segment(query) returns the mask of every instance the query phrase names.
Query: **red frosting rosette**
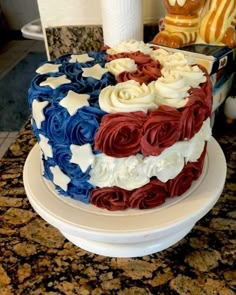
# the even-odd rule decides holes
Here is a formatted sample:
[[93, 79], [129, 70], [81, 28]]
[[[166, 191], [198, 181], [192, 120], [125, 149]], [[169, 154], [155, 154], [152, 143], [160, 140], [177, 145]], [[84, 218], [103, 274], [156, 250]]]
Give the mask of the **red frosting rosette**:
[[116, 59], [123, 58], [129, 58], [134, 60], [136, 64], [144, 64], [149, 62], [153, 59], [151, 59], [150, 55], [142, 53], [143, 52], [137, 51], [135, 52], [124, 52], [111, 55], [108, 55], [107, 54], [106, 59], [108, 62]]
[[197, 180], [200, 176], [202, 173], [202, 171], [204, 163], [206, 153], [207, 149], [207, 143], [206, 141], [204, 148], [204, 149], [199, 159], [197, 160], [199, 161], [193, 162], [189, 162], [186, 164], [190, 167], [192, 167], [193, 176], [193, 180]]
[[210, 116], [211, 114], [213, 101], [212, 90], [212, 83], [209, 75], [206, 69], [206, 68], [201, 65], [198, 65], [198, 66], [204, 73], [206, 78], [206, 82], [201, 84], [200, 86], [203, 92], [205, 97], [204, 99], [205, 103], [208, 108], [208, 115]]
[[194, 179], [193, 168], [188, 165], [186, 165], [180, 173], [174, 179], [170, 180], [167, 182], [168, 184], [169, 197], [173, 197], [180, 196], [189, 189]]
[[133, 113], [116, 113], [104, 115], [101, 122], [100, 126], [95, 138], [95, 150], [99, 150], [107, 155], [117, 157], [127, 157], [132, 155], [136, 155], [140, 149], [140, 143], [142, 135], [142, 127], [145, 121], [146, 117], [145, 113], [141, 112], [135, 112]]
[[138, 66], [138, 70], [144, 73], [150, 77], [150, 82], [157, 79], [162, 76], [161, 71], [161, 65], [159, 61], [157, 60], [153, 60], [147, 63], [143, 64], [142, 64]]
[[118, 187], [105, 187], [107, 188], [94, 189], [91, 191], [90, 198], [90, 203], [93, 204], [98, 207], [103, 208], [104, 208], [111, 211], [122, 210], [128, 208], [128, 203], [129, 193], [128, 191]]
[[126, 71], [122, 72], [116, 76], [116, 80], [119, 84], [119, 82], [124, 82], [129, 80], [133, 80], [140, 83], [140, 84], [144, 83], [147, 84], [152, 81], [152, 80], [149, 74], [144, 73], [143, 71], [137, 70], [134, 72], [130, 72]]
[[139, 51], [135, 52], [125, 52], [119, 53], [112, 55], [107, 55], [106, 60], [110, 61], [121, 58], [129, 58], [133, 60], [134, 60], [137, 65], [137, 70], [134, 72], [129, 72], [125, 71], [116, 76], [116, 80], [119, 84], [119, 82], [124, 82], [130, 80], [134, 80], [140, 83], [144, 83], [147, 84], [161, 77], [161, 65], [159, 61], [157, 60], [152, 60], [150, 56]]
[[159, 155], [165, 148], [169, 147], [179, 140], [181, 135], [181, 113], [173, 107], [166, 106], [162, 106], [155, 110], [149, 112], [148, 118], [145, 123], [143, 127], [143, 135], [141, 141], [141, 151], [144, 156], [152, 155], [155, 156]]
[[147, 84], [158, 79], [160, 76], [161, 78], [161, 66], [159, 62], [160, 61], [156, 61], [152, 60], [147, 63], [140, 64], [135, 72], [129, 72], [125, 71], [116, 76], [116, 81], [119, 82], [124, 82], [130, 80], [134, 80], [140, 83], [140, 84], [144, 83]]
[[167, 183], [167, 187], [169, 195], [169, 197], [173, 197], [180, 196], [187, 191], [190, 187], [193, 181], [198, 179], [200, 176], [202, 172], [205, 157], [207, 144], [206, 143], [203, 151], [198, 161], [194, 162], [189, 162], [185, 165], [183, 169], [175, 178], [168, 181]]
[[149, 111], [148, 115], [142, 112], [124, 113], [117, 112], [119, 113], [108, 114], [103, 117], [98, 131], [95, 138], [95, 150], [101, 151], [107, 155], [117, 157], [126, 157], [137, 154], [140, 150], [144, 156], [157, 156], [165, 149], [171, 146], [178, 141], [192, 138], [200, 129], [204, 120], [206, 119], [204, 110], [205, 106], [200, 99], [196, 97], [185, 107], [181, 111], [169, 106], [162, 106], [153, 111]]
[[166, 184], [156, 179], [152, 179], [149, 183], [133, 191], [129, 198], [129, 207], [133, 208], [144, 209], [148, 209], [153, 208], [160, 205], [164, 203], [166, 198], [168, 197], [168, 193], [166, 188]]
[[203, 122], [211, 115], [212, 103], [213, 100], [212, 95], [212, 84], [208, 74], [204, 67], [200, 66], [198, 67], [205, 73], [206, 81], [200, 85], [200, 88], [191, 88], [189, 92], [189, 98], [187, 104], [182, 108], [180, 110], [182, 114], [181, 118], [182, 124], [182, 133], [181, 140], [190, 139], [199, 131], [201, 127]]
[[204, 121], [206, 120], [209, 115], [208, 114], [208, 108], [204, 101], [202, 100], [201, 95], [197, 95], [194, 93], [196, 89], [193, 89], [191, 94], [191, 98], [186, 105], [181, 111], [182, 111], [181, 118], [182, 129], [181, 140], [190, 139], [199, 131]]

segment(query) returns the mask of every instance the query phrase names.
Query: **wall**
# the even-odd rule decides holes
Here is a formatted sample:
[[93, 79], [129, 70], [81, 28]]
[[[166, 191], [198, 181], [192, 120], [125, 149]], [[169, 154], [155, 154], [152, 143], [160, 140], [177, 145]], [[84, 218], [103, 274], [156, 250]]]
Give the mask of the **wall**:
[[[40, 13], [41, 20], [44, 27], [49, 27], [67, 25], [83, 25], [100, 24], [102, 23], [100, 7], [100, 0], [38, 0], [38, 4]], [[165, 12], [165, 8], [162, 0], [143, 0], [144, 23], [157, 23], [160, 17], [164, 16]]]
[[[0, 0], [1, 6], [9, 27], [12, 30], [19, 30], [27, 23], [35, 19], [39, 18], [39, 8], [40, 10], [40, 14], [43, 25], [47, 27], [50, 26], [90, 24], [101, 24], [100, 0], [38, 0], [38, 5], [36, 0]], [[158, 19], [165, 14], [165, 8], [162, 0], [143, 0], [144, 6], [144, 23], [156, 23]]]
[[37, 0], [0, 0], [1, 8], [6, 20], [8, 26], [10, 30], [19, 30], [27, 23], [35, 19], [39, 18], [39, 13], [38, 9]]

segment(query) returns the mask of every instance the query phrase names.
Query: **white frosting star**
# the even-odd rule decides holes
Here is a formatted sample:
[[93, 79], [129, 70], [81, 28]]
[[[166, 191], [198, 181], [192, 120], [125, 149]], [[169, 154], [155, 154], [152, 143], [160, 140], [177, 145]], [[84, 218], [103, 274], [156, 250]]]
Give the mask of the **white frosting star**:
[[75, 114], [78, 109], [84, 106], [89, 106], [88, 99], [90, 96], [86, 94], [79, 94], [71, 90], [69, 90], [69, 91], [65, 97], [61, 100], [59, 104], [68, 110], [68, 111], [71, 116]]
[[79, 165], [82, 171], [82, 172], [86, 172], [87, 168], [94, 162], [95, 157], [92, 152], [92, 150], [90, 144], [85, 144], [81, 146], [72, 144], [71, 146], [70, 144], [70, 149], [72, 153], [72, 156], [70, 162]]
[[60, 170], [59, 166], [56, 165], [55, 167], [50, 167], [50, 169], [53, 175], [53, 182], [60, 187], [65, 191], [67, 191], [68, 185], [69, 181], [70, 183], [70, 178]]
[[46, 63], [44, 64], [37, 69], [36, 72], [40, 74], [53, 73], [54, 73], [58, 72], [59, 68], [62, 65], [60, 64], [56, 64]]
[[63, 84], [71, 83], [71, 80], [67, 79], [65, 74], [61, 76], [57, 77], [49, 77], [44, 81], [40, 83], [40, 86], [49, 86], [54, 89], [55, 89], [59, 86]]
[[92, 67], [84, 68], [82, 68], [83, 72], [82, 76], [85, 77], [91, 77], [96, 79], [99, 80], [102, 78], [103, 74], [107, 73], [108, 71], [107, 69], [103, 68], [98, 64], [97, 64]]
[[83, 63], [94, 60], [95, 59], [91, 57], [87, 54], [74, 55], [76, 54], [72, 55], [71, 56], [71, 57], [69, 61], [71, 63], [73, 63], [78, 62]]
[[40, 156], [41, 162], [40, 160], [41, 166], [40, 164], [41, 168], [40, 166], [41, 170], [41, 174], [44, 175], [45, 171], [45, 168], [43, 164], [43, 154], [42, 149], [39, 150], [40, 154]]
[[41, 124], [45, 119], [44, 113], [43, 112], [44, 108], [48, 105], [49, 102], [45, 101], [44, 102], [40, 102], [35, 99], [34, 98], [32, 105], [32, 111], [33, 117], [35, 121], [37, 128], [39, 129], [41, 128]]
[[53, 153], [52, 148], [50, 144], [48, 144], [49, 140], [48, 138], [41, 134], [39, 135], [40, 139], [39, 144], [42, 151], [44, 155], [46, 160], [47, 160], [48, 157], [51, 157], [52, 159]]

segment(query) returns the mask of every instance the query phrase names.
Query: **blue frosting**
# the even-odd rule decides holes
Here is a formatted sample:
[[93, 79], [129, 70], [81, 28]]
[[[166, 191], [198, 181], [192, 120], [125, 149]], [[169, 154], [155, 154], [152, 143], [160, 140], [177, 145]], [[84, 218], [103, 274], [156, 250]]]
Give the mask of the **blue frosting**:
[[[84, 63], [70, 63], [71, 54], [65, 55], [50, 63], [61, 64], [57, 73], [37, 74], [32, 81], [28, 93], [28, 101], [30, 110], [32, 111], [32, 104], [35, 98], [39, 102], [45, 101], [49, 102], [44, 111], [45, 120], [41, 124], [41, 129], [37, 128], [34, 119], [32, 121], [32, 127], [37, 140], [40, 141], [40, 134], [48, 138], [53, 152], [53, 157], [45, 159], [43, 156], [44, 172], [44, 177], [53, 182], [53, 176], [49, 167], [59, 166], [62, 172], [67, 175], [71, 179], [68, 185], [67, 191], [65, 191], [57, 185], [55, 187], [61, 195], [68, 196], [81, 201], [85, 203], [89, 203], [90, 190], [94, 187], [88, 181], [90, 177], [89, 172], [91, 168], [90, 165], [87, 170], [83, 173], [78, 165], [70, 162], [72, 155], [70, 149], [70, 144], [79, 145], [83, 145], [89, 143], [93, 149], [94, 145], [94, 138], [100, 124], [102, 118], [106, 113], [100, 109], [98, 101], [99, 94], [102, 89], [107, 86], [116, 84], [115, 77], [109, 73], [105, 73], [100, 81], [91, 77], [82, 77], [82, 67], [90, 67], [98, 63], [104, 68], [106, 61], [106, 51], [100, 52], [91, 52], [87, 54], [95, 60]], [[90, 106], [85, 106], [77, 110], [75, 114], [71, 116], [65, 107], [60, 105], [60, 101], [66, 96], [69, 90], [82, 94], [85, 93], [91, 97], [88, 100]], [[64, 84], [54, 89], [49, 86], [40, 86], [40, 83], [50, 77], [57, 77], [65, 74], [67, 78], [71, 80], [71, 83]], [[92, 149], [93, 154], [97, 154], [97, 152]]]
[[59, 64], [69, 62], [70, 58], [71, 58], [71, 54], [67, 54], [63, 55], [56, 59], [53, 63], [55, 64]]
[[71, 179], [70, 183], [68, 185], [67, 191], [64, 191], [59, 185], [55, 185], [56, 190], [60, 193], [60, 195], [68, 196], [86, 203], [89, 203], [89, 197], [90, 191], [93, 187], [88, 181], [90, 177], [89, 174], [90, 166], [84, 174], [77, 164], [70, 163], [70, 152], [67, 145], [56, 146], [58, 147], [54, 147], [53, 152], [54, 158], [49, 158], [46, 160], [43, 156], [44, 172], [44, 177], [52, 182], [53, 182], [53, 175], [49, 167], [54, 167], [58, 165], [64, 174], [66, 172]]
[[69, 137], [69, 140], [72, 144], [83, 145], [87, 143], [93, 145], [95, 135], [99, 127], [102, 118], [105, 113], [105, 112], [94, 107], [90, 107], [85, 106], [78, 110], [75, 115], [71, 116], [67, 126], [67, 133]]
[[42, 134], [50, 140], [55, 143], [69, 143], [69, 139], [68, 139], [66, 127], [69, 121], [68, 111], [64, 108], [57, 104], [51, 104], [50, 106], [46, 108], [44, 113], [45, 117], [45, 119], [42, 123]]
[[59, 69], [60, 71], [63, 67], [63, 72], [68, 78], [69, 76], [71, 81], [72, 79], [72, 82], [77, 81], [79, 81], [81, 79], [83, 71], [82, 68], [85, 67], [77, 62], [75, 63], [68, 63], [63, 66], [62, 65]]
[[34, 99], [36, 99], [39, 101], [52, 101], [53, 89], [48, 86], [42, 87], [41, 88], [40, 83], [46, 80], [48, 76], [49, 75], [40, 75], [38, 74], [32, 79], [30, 87], [28, 91], [28, 101], [31, 111], [32, 104]]

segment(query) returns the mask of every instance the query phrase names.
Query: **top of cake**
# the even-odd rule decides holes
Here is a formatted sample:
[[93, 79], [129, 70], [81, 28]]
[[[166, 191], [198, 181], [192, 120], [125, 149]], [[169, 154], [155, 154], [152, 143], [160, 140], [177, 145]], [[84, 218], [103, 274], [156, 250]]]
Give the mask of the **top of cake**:
[[[137, 200], [133, 201], [131, 195], [137, 195], [137, 191], [147, 185], [157, 186], [158, 180], [159, 189], [179, 175], [188, 162], [192, 163], [197, 161], [203, 152], [205, 142], [210, 137], [209, 117], [211, 113], [212, 97], [209, 76], [204, 68], [195, 64], [181, 52], [171, 53], [152, 44], [148, 44], [138, 41], [130, 40], [100, 51], [81, 54], [67, 54], [54, 61], [44, 63], [37, 70], [37, 74], [32, 81], [29, 91], [29, 102], [32, 113], [32, 125], [40, 146], [44, 163], [44, 175], [54, 183], [61, 194], [67, 195], [86, 203], [92, 203], [100, 207], [105, 207], [111, 210], [122, 209], [129, 207], [148, 208], [156, 206], [159, 201], [141, 206]], [[113, 196], [108, 201], [108, 194]]]

